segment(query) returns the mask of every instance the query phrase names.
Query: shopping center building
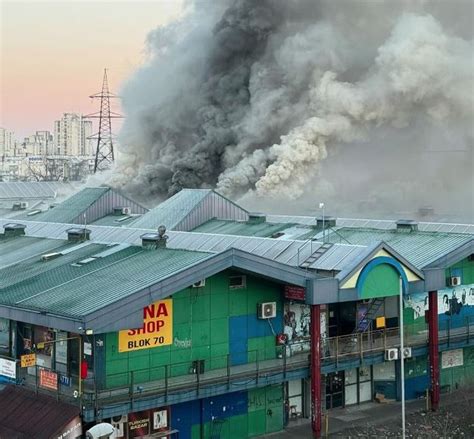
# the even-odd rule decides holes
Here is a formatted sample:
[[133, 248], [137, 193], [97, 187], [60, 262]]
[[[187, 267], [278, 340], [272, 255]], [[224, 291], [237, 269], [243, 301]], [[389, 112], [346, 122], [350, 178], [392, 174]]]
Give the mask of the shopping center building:
[[[474, 375], [474, 225], [406, 221], [364, 220], [254, 214], [211, 190], [184, 190], [150, 210], [109, 188], [87, 188], [52, 209], [33, 213], [25, 209], [0, 221], [0, 377], [6, 386], [2, 392], [20, 392], [17, 398], [53, 397], [71, 412], [70, 420], [62, 418], [53, 432], [72, 438], [98, 423], [107, 422], [117, 426], [116, 438], [154, 437], [189, 438], [247, 438], [278, 431], [297, 418], [310, 418], [315, 438], [321, 435], [323, 416], [340, 407], [381, 399], [400, 400], [402, 384], [407, 398], [427, 397], [435, 410], [444, 393], [469, 385]], [[20, 431], [21, 427], [0, 416], [0, 430]], [[400, 298], [403, 305], [404, 350], [400, 349]], [[405, 383], [401, 383], [401, 360], [404, 356]]]

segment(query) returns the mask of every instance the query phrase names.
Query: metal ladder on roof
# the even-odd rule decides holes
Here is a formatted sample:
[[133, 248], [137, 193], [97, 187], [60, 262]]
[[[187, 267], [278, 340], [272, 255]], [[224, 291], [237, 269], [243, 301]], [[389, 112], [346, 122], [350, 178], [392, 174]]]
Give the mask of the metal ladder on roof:
[[305, 260], [300, 264], [300, 267], [304, 268], [308, 268], [315, 262], [334, 245], [331, 243], [323, 243], [322, 245]]

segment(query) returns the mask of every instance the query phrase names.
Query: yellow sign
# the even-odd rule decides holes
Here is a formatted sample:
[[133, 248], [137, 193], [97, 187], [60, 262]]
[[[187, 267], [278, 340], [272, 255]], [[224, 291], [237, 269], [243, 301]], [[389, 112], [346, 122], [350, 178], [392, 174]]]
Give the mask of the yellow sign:
[[385, 328], [386, 323], [385, 318], [384, 316], [380, 317], [377, 317], [376, 320], [376, 327], [377, 329], [381, 328]]
[[172, 305], [172, 299], [167, 299], [153, 303], [143, 309], [143, 324], [142, 328], [119, 331], [119, 352], [124, 352], [143, 349], [147, 349], [171, 344], [173, 336]]
[[36, 355], [34, 354], [26, 354], [28, 355], [23, 355], [19, 358], [21, 358], [21, 366], [22, 368], [35, 366], [36, 362]]

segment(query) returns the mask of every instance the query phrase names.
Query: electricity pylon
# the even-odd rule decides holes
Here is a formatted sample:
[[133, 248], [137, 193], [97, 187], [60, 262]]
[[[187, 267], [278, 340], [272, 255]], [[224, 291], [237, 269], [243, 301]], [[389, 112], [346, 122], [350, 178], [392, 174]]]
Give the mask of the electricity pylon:
[[103, 83], [101, 92], [91, 95], [90, 98], [93, 99], [100, 98], [100, 111], [84, 116], [87, 118], [99, 118], [99, 129], [97, 133], [87, 138], [90, 139], [96, 139], [97, 143], [95, 155], [94, 173], [109, 168], [114, 161], [114, 154], [111, 118], [122, 118], [123, 116], [115, 112], [111, 111], [110, 100], [112, 98], [117, 98], [119, 97], [109, 91], [107, 75], [107, 69], [104, 69]]

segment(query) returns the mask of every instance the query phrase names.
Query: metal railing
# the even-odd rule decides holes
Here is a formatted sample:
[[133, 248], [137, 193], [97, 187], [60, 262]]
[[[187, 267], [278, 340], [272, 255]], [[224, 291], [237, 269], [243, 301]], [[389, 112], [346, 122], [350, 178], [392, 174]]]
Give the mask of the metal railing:
[[[83, 381], [83, 395], [76, 396], [74, 391], [78, 389], [78, 375], [69, 377], [69, 382], [64, 383], [61, 372], [40, 366], [35, 366], [35, 372], [20, 367], [19, 360], [10, 359], [16, 362], [16, 384], [22, 385], [39, 392], [49, 393], [59, 399], [97, 409], [106, 404], [117, 401], [134, 401], [150, 395], [163, 396], [166, 403], [170, 394], [185, 391], [194, 391], [198, 396], [205, 387], [217, 385], [226, 385], [229, 390], [236, 390], [241, 386], [251, 382], [257, 385], [263, 380], [279, 375], [284, 381], [290, 371], [309, 368], [310, 339], [303, 339], [295, 343], [275, 347], [275, 358], [263, 357], [261, 349], [227, 354], [208, 358], [203, 365], [192, 360], [170, 364], [107, 375], [103, 388], [99, 387], [93, 377]], [[365, 357], [382, 353], [386, 349], [400, 346], [399, 328], [379, 330], [328, 338], [321, 340], [322, 365], [334, 364], [338, 366], [348, 360], [358, 359], [362, 362]], [[450, 345], [456, 342], [465, 342], [469, 344], [474, 342], [474, 318], [468, 318], [464, 327], [452, 328], [449, 321], [439, 324], [439, 343]], [[427, 331], [421, 331], [407, 335], [405, 344], [412, 347], [426, 346], [428, 339]], [[40, 369], [57, 374], [57, 389], [45, 388], [40, 382], [39, 377]]]

